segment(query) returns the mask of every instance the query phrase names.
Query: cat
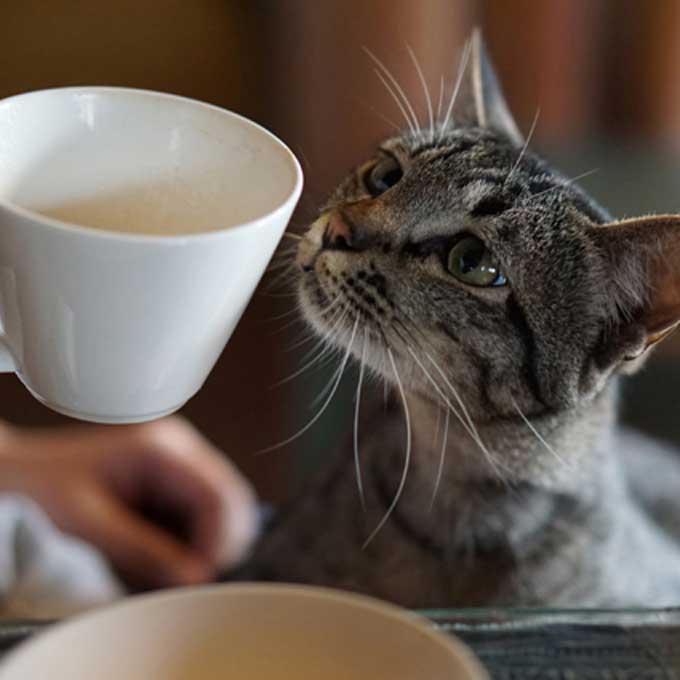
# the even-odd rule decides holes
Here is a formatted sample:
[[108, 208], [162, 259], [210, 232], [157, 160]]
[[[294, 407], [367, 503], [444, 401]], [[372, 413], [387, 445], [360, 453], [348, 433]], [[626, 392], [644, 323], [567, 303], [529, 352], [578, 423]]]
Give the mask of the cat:
[[618, 222], [582, 190], [530, 151], [511, 116], [478, 31], [466, 47], [449, 109], [427, 129], [414, 126], [381, 144], [373, 157], [340, 184], [300, 242], [296, 260], [300, 303], [311, 326], [328, 342], [391, 384], [393, 396], [387, 409], [365, 407], [355, 464], [352, 436], [315, 482], [272, 523], [239, 573], [239, 578], [311, 583], [367, 593], [413, 608], [480, 606], [660, 606], [680, 603], [680, 458], [651, 441], [624, 431], [615, 422], [618, 378], [638, 368], [652, 347], [680, 323], [680, 216], [652, 216]]

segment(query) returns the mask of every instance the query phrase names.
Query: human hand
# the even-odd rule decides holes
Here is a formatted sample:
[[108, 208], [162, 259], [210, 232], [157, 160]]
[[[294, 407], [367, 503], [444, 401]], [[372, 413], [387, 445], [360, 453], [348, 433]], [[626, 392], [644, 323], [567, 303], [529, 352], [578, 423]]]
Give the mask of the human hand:
[[27, 430], [5, 426], [0, 432], [0, 491], [21, 493], [35, 500], [61, 530], [76, 535], [99, 549], [130, 584], [139, 587], [164, 587], [209, 581], [219, 569], [235, 564], [245, 556], [257, 532], [257, 509], [253, 489], [228, 459], [183, 419], [173, 416], [156, 422], [127, 426], [83, 426], [44, 430]]

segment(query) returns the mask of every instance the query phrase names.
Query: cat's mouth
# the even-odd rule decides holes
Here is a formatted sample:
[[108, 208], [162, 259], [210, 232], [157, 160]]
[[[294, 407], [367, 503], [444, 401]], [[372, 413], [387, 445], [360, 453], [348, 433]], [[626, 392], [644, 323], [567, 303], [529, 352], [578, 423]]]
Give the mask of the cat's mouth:
[[310, 227], [299, 245], [296, 260], [299, 273], [298, 296], [305, 319], [322, 339], [341, 350], [346, 357], [352, 356], [384, 376], [387, 363], [386, 353], [391, 348], [396, 354], [399, 345], [397, 311], [388, 276], [389, 266], [385, 261], [386, 253], [379, 249], [364, 246], [360, 249], [341, 233], [342, 222], [336, 221], [333, 238], [329, 238], [330, 221], [335, 213], [331, 211], [322, 214]]
[[300, 244], [297, 262], [299, 267], [298, 297], [305, 319], [325, 342], [338, 348], [341, 353], [341, 366], [345, 365], [350, 355], [391, 383], [398, 365], [406, 385], [414, 371], [409, 349], [415, 346], [411, 326], [400, 310], [398, 302], [398, 283], [391, 284], [390, 277], [391, 268], [385, 254], [375, 249], [358, 252], [324, 248], [321, 238], [315, 244], [312, 229]]
[[341, 278], [336, 275], [337, 283], [322, 274], [319, 278], [314, 271], [303, 275], [299, 289], [299, 295], [305, 318], [319, 337], [339, 350], [341, 365], [345, 365], [350, 355], [363, 364], [382, 374], [385, 366], [384, 352], [387, 346], [385, 322], [375, 317], [367, 303], [362, 300], [356, 282], [353, 286], [346, 281], [347, 276]]
[[351, 325], [358, 321], [367, 327], [381, 328], [389, 312], [389, 306], [381, 299], [379, 291], [385, 288], [384, 278], [378, 272], [364, 269], [331, 268], [326, 258], [320, 254], [313, 268], [303, 273], [300, 286], [300, 295], [303, 311], [311, 322], [320, 321], [322, 325], [322, 332], [329, 333], [340, 327]]

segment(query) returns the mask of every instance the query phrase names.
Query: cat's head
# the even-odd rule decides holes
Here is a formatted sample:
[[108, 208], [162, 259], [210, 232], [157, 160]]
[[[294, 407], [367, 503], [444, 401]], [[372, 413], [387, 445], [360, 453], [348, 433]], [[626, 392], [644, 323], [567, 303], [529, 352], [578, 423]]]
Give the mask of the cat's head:
[[532, 414], [563, 409], [597, 393], [610, 375], [639, 356], [680, 321], [680, 218], [660, 217], [612, 223], [607, 213], [577, 187], [527, 149], [510, 115], [478, 34], [474, 35], [466, 49], [447, 120], [385, 140], [368, 160], [342, 182], [300, 243], [297, 261], [300, 269], [299, 293], [305, 314], [317, 331], [393, 381], [396, 369], [404, 386], [429, 397], [453, 400], [456, 391], [474, 417], [483, 420], [522, 412]]

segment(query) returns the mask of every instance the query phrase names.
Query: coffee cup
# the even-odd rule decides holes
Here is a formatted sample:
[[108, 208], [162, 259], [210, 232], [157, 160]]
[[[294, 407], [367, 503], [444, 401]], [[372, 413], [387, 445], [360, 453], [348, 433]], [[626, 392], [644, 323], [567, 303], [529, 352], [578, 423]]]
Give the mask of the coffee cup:
[[158, 92], [110, 87], [72, 87], [32, 92], [0, 100], [0, 370], [13, 371], [36, 398], [55, 411], [87, 421], [125, 423], [155, 419], [179, 409], [201, 387], [242, 315], [280, 239], [302, 190], [301, 167], [289, 149], [270, 132], [241, 116], [205, 103]]

